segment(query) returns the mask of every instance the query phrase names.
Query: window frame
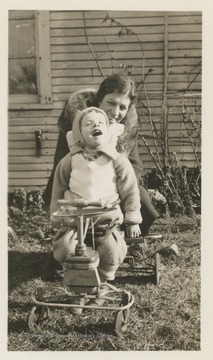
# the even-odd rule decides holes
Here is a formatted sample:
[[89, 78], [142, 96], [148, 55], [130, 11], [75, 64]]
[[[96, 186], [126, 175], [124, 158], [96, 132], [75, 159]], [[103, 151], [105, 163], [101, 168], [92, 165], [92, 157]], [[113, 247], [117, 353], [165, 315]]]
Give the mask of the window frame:
[[53, 108], [52, 97], [51, 72], [50, 42], [50, 22], [49, 11], [45, 11], [35, 11], [35, 24], [36, 22], [35, 30], [37, 61], [36, 67], [38, 87], [38, 95], [24, 94], [18, 94], [8, 95], [9, 99], [8, 104], [9, 111], [11, 109], [49, 109]]

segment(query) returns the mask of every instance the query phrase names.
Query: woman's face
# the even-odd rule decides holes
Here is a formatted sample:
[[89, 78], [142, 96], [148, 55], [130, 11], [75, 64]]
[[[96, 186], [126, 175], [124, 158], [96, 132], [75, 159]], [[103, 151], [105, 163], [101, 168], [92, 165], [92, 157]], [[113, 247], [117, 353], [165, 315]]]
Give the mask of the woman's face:
[[99, 108], [104, 111], [107, 115], [110, 123], [121, 122], [122, 120], [125, 116], [129, 108], [130, 102], [131, 102], [127, 94], [120, 94], [116, 92], [109, 94], [105, 95], [105, 96], [99, 105]]

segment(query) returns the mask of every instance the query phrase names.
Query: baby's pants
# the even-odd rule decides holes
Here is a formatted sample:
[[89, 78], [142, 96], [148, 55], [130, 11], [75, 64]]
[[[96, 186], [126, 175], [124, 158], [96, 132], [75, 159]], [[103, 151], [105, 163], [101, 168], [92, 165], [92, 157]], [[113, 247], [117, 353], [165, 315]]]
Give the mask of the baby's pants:
[[[98, 269], [101, 281], [114, 280], [116, 271], [125, 258], [127, 251], [126, 243], [122, 234], [117, 227], [121, 222], [121, 211], [119, 207], [118, 208], [103, 215], [93, 218], [94, 228], [94, 234], [95, 246], [100, 258]], [[67, 255], [75, 255], [75, 247], [77, 243], [77, 233], [76, 228], [74, 228], [71, 223], [70, 226], [65, 226], [60, 229], [53, 240], [53, 255], [56, 260], [63, 265], [66, 260]]]

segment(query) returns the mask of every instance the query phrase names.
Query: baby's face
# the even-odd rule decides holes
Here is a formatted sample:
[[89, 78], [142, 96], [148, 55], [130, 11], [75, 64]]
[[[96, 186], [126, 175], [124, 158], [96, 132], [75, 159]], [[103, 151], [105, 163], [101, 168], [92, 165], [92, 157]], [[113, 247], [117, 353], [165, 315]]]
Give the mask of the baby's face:
[[106, 118], [105, 117], [102, 113], [98, 113], [95, 111], [91, 111], [93, 112], [90, 112], [84, 116], [81, 122], [81, 133], [87, 145], [93, 148], [96, 147], [104, 146], [109, 140], [109, 129]]

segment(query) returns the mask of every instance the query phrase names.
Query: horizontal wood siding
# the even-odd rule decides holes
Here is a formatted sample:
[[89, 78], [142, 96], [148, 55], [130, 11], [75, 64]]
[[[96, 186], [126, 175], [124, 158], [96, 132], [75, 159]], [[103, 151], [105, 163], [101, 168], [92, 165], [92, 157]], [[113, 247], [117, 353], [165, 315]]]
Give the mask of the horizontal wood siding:
[[[48, 110], [17, 110], [9, 111], [8, 143], [9, 182], [10, 190], [19, 185], [29, 189], [38, 187], [45, 188], [52, 168], [54, 155], [58, 134], [57, 121], [66, 100], [71, 93], [81, 88], [92, 87], [97, 89], [104, 76], [132, 68], [131, 77], [138, 83], [145, 79], [146, 93], [141, 89], [142, 106], [137, 104], [140, 122], [139, 151], [146, 170], [152, 169], [155, 165], [151, 156], [147, 152], [141, 137], [143, 135], [156, 157], [156, 149], [162, 158], [162, 150], [160, 146], [156, 147], [150, 125], [150, 115], [158, 135], [160, 135], [163, 104], [163, 95], [165, 88], [167, 96], [167, 121], [170, 152], [176, 152], [181, 162], [188, 166], [195, 166], [195, 158], [186, 127], [183, 121], [182, 96], [184, 88], [188, 96], [184, 96], [184, 102], [193, 115], [194, 122], [199, 122], [201, 117], [194, 114], [195, 105], [200, 109], [201, 97], [201, 60], [202, 38], [202, 20], [201, 13], [195, 12], [167, 12], [165, 17], [165, 12], [115, 11], [108, 11], [109, 16], [117, 22], [103, 21], [108, 13], [104, 11], [50, 11], [51, 78], [52, 84], [53, 109]], [[42, 130], [42, 148], [40, 157], [36, 157], [35, 134], [36, 129]], [[167, 70], [165, 70], [165, 55], [167, 59]], [[147, 113], [148, 107], [150, 111], [149, 117]]]

